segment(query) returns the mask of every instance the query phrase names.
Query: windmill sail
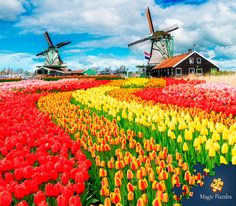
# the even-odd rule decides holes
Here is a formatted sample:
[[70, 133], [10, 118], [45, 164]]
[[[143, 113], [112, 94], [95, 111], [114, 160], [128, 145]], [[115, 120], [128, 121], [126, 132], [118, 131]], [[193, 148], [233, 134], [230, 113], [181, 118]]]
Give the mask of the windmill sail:
[[154, 33], [154, 29], [151, 15], [149, 8], [150, 7], [147, 7], [146, 12], [147, 20], [148, 18], [148, 23], [151, 34]]
[[168, 58], [173, 56], [174, 45], [173, 42], [173, 37], [169, 33], [179, 28], [176, 24], [175, 24], [163, 30], [158, 30], [154, 31], [154, 29], [151, 14], [149, 8], [147, 7], [146, 11], [147, 21], [148, 19], [148, 24], [151, 34], [147, 37], [143, 39], [133, 42], [127, 45], [130, 47], [143, 42], [147, 40], [151, 40], [151, 45], [150, 58], [148, 62], [148, 64], [153, 65], [161, 63], [164, 60]]
[[51, 47], [53, 46], [53, 44], [47, 31], [44, 33], [44, 35], [46, 40], [50, 48]]
[[71, 41], [62, 42], [55, 45], [53, 44], [51, 39], [47, 31], [45, 33], [44, 31], [44, 36], [48, 44], [48, 46], [47, 50], [44, 51], [37, 54], [36, 56], [41, 56], [41, 55], [45, 56], [45, 61], [43, 65], [38, 67], [55, 68], [61, 70], [61, 69], [66, 67], [66, 64], [64, 64], [59, 54], [59, 50], [58, 49], [66, 45], [71, 43]]

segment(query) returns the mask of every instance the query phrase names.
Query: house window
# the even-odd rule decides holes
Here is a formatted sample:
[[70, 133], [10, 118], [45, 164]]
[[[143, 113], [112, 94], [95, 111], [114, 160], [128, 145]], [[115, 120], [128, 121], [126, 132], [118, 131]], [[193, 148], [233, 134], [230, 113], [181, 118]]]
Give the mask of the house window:
[[189, 64], [194, 64], [194, 58], [189, 58]]
[[189, 74], [195, 74], [195, 68], [189, 68]]
[[176, 68], [176, 75], [182, 75], [182, 68]]
[[197, 64], [201, 64], [201, 58], [197, 58]]
[[199, 75], [203, 75], [203, 69], [201, 68], [197, 68], [196, 70], [196, 74]]

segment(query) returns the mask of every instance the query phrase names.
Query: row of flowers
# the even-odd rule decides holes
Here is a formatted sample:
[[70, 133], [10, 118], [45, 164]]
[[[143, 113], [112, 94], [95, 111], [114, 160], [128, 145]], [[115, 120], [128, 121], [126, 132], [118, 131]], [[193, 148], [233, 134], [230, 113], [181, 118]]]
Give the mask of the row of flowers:
[[143, 88], [160, 87], [164, 87], [166, 83], [166, 80], [159, 78], [154, 78], [150, 79], [146, 78], [129, 78], [131, 79], [123, 80], [125, 79], [120, 80], [116, 80], [112, 81], [106, 85], [112, 86], [116, 86], [126, 88]]
[[[102, 116], [98, 116], [92, 109], [88, 109], [70, 103], [71, 99], [71, 93], [59, 93], [40, 98], [38, 105], [40, 110], [49, 115], [68, 133], [79, 141], [81, 145], [93, 162], [93, 166], [91, 170], [91, 176], [95, 189], [100, 191], [100, 200], [106, 206], [113, 204], [120, 205], [144, 205], [151, 204], [157, 206], [168, 204], [177, 206], [182, 197], [191, 195], [190, 188], [195, 185], [203, 185], [202, 181], [203, 177], [200, 173], [194, 174], [188, 163], [183, 160], [184, 156], [178, 152], [169, 152], [167, 148], [160, 145], [157, 137], [146, 136], [141, 132], [136, 132], [130, 129], [125, 130], [118, 125], [116, 120]], [[173, 188], [180, 187], [182, 192], [181, 196], [173, 194]]]
[[200, 108], [209, 112], [213, 110], [219, 113], [222, 112], [229, 116], [230, 114], [234, 117], [236, 114], [236, 89], [223, 84], [219, 85], [208, 84], [208, 83], [194, 85], [188, 84], [183, 84], [167, 86], [164, 88], [152, 88], [144, 90], [140, 90], [136, 95], [146, 100], [151, 100], [158, 103], [170, 104], [179, 106], [184, 107], [188, 107], [192, 108], [195, 107]]
[[[60, 89], [64, 90], [63, 84], [69, 85], [66, 89], [73, 89], [67, 81], [63, 80], [59, 82], [41, 85], [39, 81], [22, 82], [18, 84], [14, 83], [6, 87], [1, 86], [0, 101], [0, 106], [1, 110], [0, 119], [0, 206], [16, 205], [21, 206], [34, 205], [39, 206], [50, 205], [57, 205], [64, 206], [69, 204], [71, 206], [80, 206], [84, 200], [79, 197], [85, 190], [86, 182], [89, 178], [88, 170], [91, 166], [91, 162], [80, 149], [80, 143], [71, 139], [70, 136], [52, 122], [50, 117], [40, 112], [36, 106], [36, 103], [40, 97], [47, 95], [49, 93], [31, 94], [27, 94], [20, 92], [11, 92], [10, 89], [23, 87], [28, 91], [33, 87], [48, 91], [53, 90]], [[80, 89], [84, 89], [107, 83], [107, 81], [79, 81], [75, 88]], [[76, 81], [72, 80], [72, 85]]]
[[[157, 105], [152, 105], [152, 106], [139, 103], [134, 101], [130, 102], [126, 102], [122, 100], [117, 99], [105, 94], [118, 89], [117, 87], [99, 87], [86, 90], [87, 91], [77, 91], [73, 93], [73, 96], [80, 105], [98, 113], [107, 117], [111, 117], [117, 119], [121, 127], [127, 129], [131, 128], [135, 130], [135, 132], [141, 131], [148, 136], [154, 136], [159, 139], [160, 144], [169, 148], [176, 149], [179, 151], [188, 153], [192, 157], [198, 157], [195, 159], [203, 163], [208, 162], [208, 167], [212, 168], [221, 158], [221, 162], [227, 163], [231, 162], [236, 163], [236, 145], [235, 147], [236, 139], [236, 123], [228, 127], [224, 124], [207, 119], [201, 119], [197, 117], [191, 117], [190, 113], [177, 110], [165, 110]], [[211, 161], [209, 161], [209, 157], [212, 157]], [[222, 149], [226, 147], [228, 148], [226, 150]]]
[[193, 108], [189, 107], [180, 107], [176, 105], [165, 104], [157, 102], [157, 103], [151, 100], [146, 100], [137, 95], [136, 94], [140, 92], [140, 94], [142, 90], [135, 88], [131, 88], [133, 89], [119, 89], [108, 92], [109, 96], [113, 97], [120, 100], [121, 101], [132, 102], [134, 101], [140, 103], [144, 105], [150, 105], [148, 106], [158, 105], [161, 109], [166, 110], [177, 110], [185, 113], [189, 113], [191, 117], [198, 117], [201, 119], [210, 119], [215, 122], [222, 122], [225, 126], [230, 126], [236, 122], [236, 118], [233, 118], [230, 114], [230, 116], [225, 115], [227, 114], [218, 113], [214, 111], [206, 112], [206, 110], [194, 107]]
[[18, 82], [4, 83], [0, 84], [0, 91], [21, 91], [25, 93], [36, 93], [44, 91], [50, 92], [48, 91], [69, 91], [79, 89], [84, 89], [98, 86], [109, 83], [111, 81], [107, 80], [103, 80], [87, 79], [62, 79], [55, 82], [55, 81], [32, 80], [26, 80]]

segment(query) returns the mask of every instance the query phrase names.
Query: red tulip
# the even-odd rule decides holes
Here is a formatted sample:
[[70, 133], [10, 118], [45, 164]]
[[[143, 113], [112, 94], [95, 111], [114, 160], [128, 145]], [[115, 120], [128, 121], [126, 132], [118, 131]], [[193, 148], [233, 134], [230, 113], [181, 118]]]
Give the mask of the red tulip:
[[28, 206], [28, 203], [24, 200], [22, 201], [15, 205], [18, 206]]
[[61, 195], [57, 197], [57, 205], [60, 206], [67, 206], [67, 202], [65, 197], [62, 195]]
[[0, 194], [0, 205], [3, 206], [10, 206], [12, 201], [12, 194], [10, 192], [6, 191], [2, 191]]
[[69, 206], [82, 206], [82, 204], [79, 196], [72, 196], [69, 200]]
[[36, 205], [43, 201], [46, 201], [46, 197], [44, 193], [40, 190], [34, 195], [34, 202]]

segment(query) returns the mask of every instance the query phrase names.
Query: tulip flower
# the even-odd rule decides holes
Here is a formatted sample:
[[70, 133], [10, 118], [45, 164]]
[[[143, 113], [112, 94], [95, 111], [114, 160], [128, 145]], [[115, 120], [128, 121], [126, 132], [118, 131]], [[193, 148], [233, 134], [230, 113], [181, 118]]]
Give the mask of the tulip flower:
[[155, 198], [152, 203], [152, 206], [162, 206], [162, 204], [159, 198]]
[[112, 193], [110, 194], [111, 202], [115, 204], [116, 204], [120, 202], [121, 201], [121, 197], [120, 193]]
[[110, 198], [105, 198], [104, 202], [104, 206], [111, 206], [111, 202]]
[[212, 146], [209, 151], [209, 157], [215, 157], [216, 153], [215, 154], [215, 150]]
[[132, 178], [133, 180], [134, 175], [133, 177], [133, 172], [131, 170], [127, 170], [127, 179], [131, 180]]
[[225, 158], [221, 155], [220, 158], [220, 163], [223, 164], [227, 165], [227, 162]]
[[0, 191], [0, 205], [3, 206], [10, 206], [12, 201], [12, 196], [10, 192], [6, 191], [2, 191], [1, 193]]
[[143, 190], [142, 191], [146, 189], [148, 187], [148, 183], [146, 179], [140, 179], [138, 182], [138, 186], [139, 190]]
[[233, 156], [232, 159], [232, 165], [236, 165], [236, 156]]
[[186, 142], [184, 142], [183, 146], [183, 150], [184, 152], [188, 151], [188, 146]]
[[228, 144], [226, 143], [224, 143], [221, 148], [222, 155], [223, 154], [229, 153], [228, 152]]
[[144, 200], [141, 198], [139, 198], [137, 202], [137, 206], [145, 206]]
[[134, 192], [134, 187], [130, 182], [129, 184], [128, 182], [127, 187], [128, 192]]
[[132, 192], [128, 192], [128, 200], [130, 201], [134, 200], [134, 193]]

